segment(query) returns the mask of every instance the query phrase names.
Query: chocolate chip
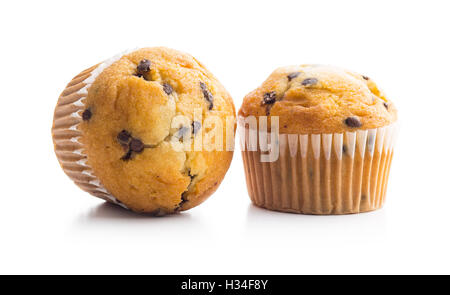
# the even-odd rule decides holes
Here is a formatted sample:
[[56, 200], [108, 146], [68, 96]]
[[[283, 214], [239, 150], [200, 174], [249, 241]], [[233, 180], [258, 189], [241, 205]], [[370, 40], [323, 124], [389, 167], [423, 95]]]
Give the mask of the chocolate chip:
[[342, 150], [343, 154], [346, 154], [347, 150], [347, 146], [345, 144], [342, 146]]
[[291, 73], [287, 76], [289, 82], [290, 81], [293, 79], [294, 79], [300, 75], [300, 72], [295, 72]]
[[356, 117], [349, 117], [344, 120], [344, 121], [346, 125], [352, 128], [357, 128], [362, 126], [362, 124], [358, 118]]
[[146, 73], [150, 71], [151, 63], [149, 60], [145, 59], [144, 59], [142, 60], [141, 60], [137, 67], [137, 75], [141, 77], [142, 76]]
[[265, 93], [263, 96], [263, 100], [262, 104], [272, 104], [276, 102], [276, 92], [274, 91], [270, 91], [272, 92]]
[[175, 137], [179, 139], [183, 139], [184, 135], [189, 131], [189, 128], [185, 126], [181, 126], [183, 127], [180, 127], [178, 131], [176, 132]]
[[307, 78], [303, 80], [301, 84], [304, 86], [308, 86], [313, 85], [318, 83], [318, 79], [316, 78]]
[[134, 138], [133, 138], [130, 143], [130, 150], [134, 152], [139, 153], [144, 149], [144, 145], [142, 141], [138, 139]]
[[192, 124], [192, 133], [195, 135], [201, 128], [201, 123], [197, 121], [193, 121]]
[[200, 83], [200, 87], [202, 90], [205, 100], [209, 103], [209, 107], [208, 108], [210, 111], [213, 107], [213, 96], [209, 90], [208, 89], [205, 83], [201, 82]]
[[122, 130], [117, 136], [118, 141], [122, 144], [128, 144], [129, 140], [131, 139], [131, 135], [128, 131], [124, 130]]
[[121, 157], [121, 160], [127, 161], [127, 160], [131, 159], [132, 151], [130, 150], [129, 149], [125, 155]]
[[366, 80], [369, 80], [369, 77], [362, 75], [362, 78]]
[[92, 118], [92, 113], [89, 108], [85, 110], [84, 110], [82, 114], [82, 117], [83, 121], [87, 121], [90, 120], [91, 116]]
[[163, 89], [166, 94], [168, 95], [172, 94], [173, 90], [172, 86], [170, 84], [166, 83], [163, 84]]
[[389, 106], [387, 102], [383, 102], [383, 106], [387, 109], [389, 109]]

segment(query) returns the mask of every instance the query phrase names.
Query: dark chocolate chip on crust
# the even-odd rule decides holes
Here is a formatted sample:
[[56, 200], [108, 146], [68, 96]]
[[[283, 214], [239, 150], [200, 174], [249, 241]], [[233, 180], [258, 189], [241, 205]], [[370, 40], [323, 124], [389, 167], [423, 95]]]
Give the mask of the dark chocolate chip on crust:
[[168, 83], [164, 83], [163, 85], [163, 89], [166, 94], [168, 95], [172, 94], [173, 90], [172, 86]]
[[383, 102], [383, 106], [387, 109], [389, 109], [389, 106], [387, 102]]
[[368, 77], [364, 75], [362, 75], [362, 78], [365, 80], [369, 80], [369, 77]]
[[300, 75], [300, 72], [295, 72], [291, 73], [287, 76], [289, 82], [290, 81], [293, 79], [294, 79]]
[[175, 137], [179, 139], [183, 139], [184, 135], [189, 131], [189, 127], [183, 126], [179, 128], [175, 135]]
[[118, 133], [117, 137], [118, 141], [122, 144], [128, 144], [130, 139], [131, 139], [131, 134], [126, 130], [122, 130], [122, 131]]
[[263, 95], [263, 99], [262, 104], [272, 104], [276, 102], [276, 93], [275, 91], [271, 91], [271, 92], [266, 93]]
[[87, 121], [90, 120], [91, 116], [92, 118], [92, 113], [90, 109], [89, 108], [85, 110], [84, 110], [82, 114], [82, 117], [83, 121]]
[[142, 141], [139, 139], [133, 138], [130, 143], [130, 150], [134, 152], [139, 153], [144, 149], [144, 145]]
[[318, 79], [316, 78], [307, 78], [303, 80], [301, 84], [304, 86], [309, 86], [314, 85], [318, 83]]
[[151, 63], [149, 60], [145, 59], [141, 60], [137, 67], [137, 76], [141, 77], [142, 76], [150, 71]]
[[126, 154], [121, 157], [121, 160], [127, 160], [131, 159], [133, 152], [138, 153], [142, 152], [145, 148], [152, 148], [156, 146], [152, 145], [145, 145], [141, 140], [137, 138], [132, 138], [131, 133], [126, 130], [122, 130], [122, 131], [118, 133], [117, 138], [118, 142], [119, 142], [126, 152]]
[[343, 154], [346, 154], [347, 150], [347, 146], [345, 144], [342, 146], [342, 150]]
[[198, 121], [193, 121], [192, 124], [192, 133], [195, 135], [201, 128], [201, 123]]
[[121, 157], [121, 161], [122, 160], [126, 161], [131, 159], [132, 152], [131, 149], [130, 150], [129, 149], [125, 155]]
[[344, 122], [347, 126], [353, 128], [357, 128], [362, 126], [362, 124], [358, 118], [356, 117], [349, 117], [345, 119]]
[[208, 108], [210, 111], [213, 107], [213, 96], [209, 90], [208, 89], [205, 83], [201, 82], [200, 83], [200, 87], [202, 91], [203, 95], [205, 99], [209, 104]]

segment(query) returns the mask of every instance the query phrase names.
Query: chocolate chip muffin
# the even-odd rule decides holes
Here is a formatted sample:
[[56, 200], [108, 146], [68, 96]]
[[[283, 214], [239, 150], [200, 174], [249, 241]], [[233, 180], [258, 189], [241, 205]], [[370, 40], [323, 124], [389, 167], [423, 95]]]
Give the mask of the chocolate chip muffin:
[[[119, 55], [82, 72], [71, 81], [61, 95], [56, 106], [52, 131], [56, 154], [64, 171], [80, 187], [93, 195], [135, 211], [162, 215], [186, 210], [198, 205], [215, 191], [224, 177], [232, 159], [233, 149], [224, 145], [216, 149], [204, 149], [200, 139], [207, 138], [214, 128], [207, 123], [214, 119], [224, 130], [236, 116], [232, 99], [220, 82], [199, 62], [190, 55], [174, 50], [160, 47], [141, 49]], [[234, 137], [234, 124], [230, 130]]]
[[343, 214], [370, 211], [381, 207], [384, 202], [388, 176], [393, 153], [393, 145], [396, 131], [397, 111], [393, 104], [369, 77], [339, 68], [319, 65], [286, 66], [275, 70], [261, 86], [246, 96], [239, 112], [239, 120], [247, 184], [250, 197], [253, 203], [264, 208], [281, 211], [310, 214]]

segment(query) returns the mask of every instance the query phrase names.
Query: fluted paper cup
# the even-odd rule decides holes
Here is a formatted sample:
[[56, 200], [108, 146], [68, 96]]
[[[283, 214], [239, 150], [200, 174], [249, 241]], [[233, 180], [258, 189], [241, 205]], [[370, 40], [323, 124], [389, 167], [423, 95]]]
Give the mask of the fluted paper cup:
[[[385, 201], [385, 197], [397, 130], [396, 123], [380, 128], [351, 132], [328, 134], [277, 134], [273, 138], [271, 133], [265, 134], [244, 125], [242, 118], [239, 118], [239, 130], [248, 191], [251, 201], [257, 206], [272, 210], [308, 214], [344, 214], [357, 213], [375, 210], [382, 207]], [[268, 154], [278, 150], [278, 155], [271, 160]], [[250, 140], [256, 136], [257, 140]]]
[[54, 114], [52, 130], [52, 134], [55, 152], [61, 166], [64, 171], [75, 183], [79, 187], [90, 194], [126, 208], [127, 207], [109, 193], [95, 175], [88, 163], [83, 144], [83, 136], [78, 126], [82, 121], [82, 113], [85, 108], [84, 101], [88, 94], [89, 88], [98, 76], [103, 70], [122, 57], [124, 53], [113, 57], [102, 63], [85, 70], [73, 78], [59, 97]]

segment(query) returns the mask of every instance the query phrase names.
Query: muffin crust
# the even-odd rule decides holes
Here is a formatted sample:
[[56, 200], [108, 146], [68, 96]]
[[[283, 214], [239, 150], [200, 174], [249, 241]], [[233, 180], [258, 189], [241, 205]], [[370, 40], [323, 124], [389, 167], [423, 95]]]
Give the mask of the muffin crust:
[[393, 104], [384, 94], [371, 79], [365, 76], [339, 68], [319, 65], [303, 65], [277, 68], [260, 87], [246, 95], [238, 115], [243, 117], [252, 116], [267, 116], [270, 125], [270, 116], [278, 116], [280, 133], [291, 134], [341, 133], [358, 129], [370, 129], [389, 125], [397, 120], [397, 110]]
[[[76, 127], [82, 134], [80, 141], [83, 145], [87, 160], [86, 164], [90, 167], [103, 186], [122, 204], [134, 211], [152, 213], [158, 215], [186, 210], [199, 204], [215, 191], [222, 180], [230, 164], [233, 152], [225, 150], [225, 143], [222, 151], [181, 151], [173, 148], [171, 141], [182, 133], [188, 132], [193, 139], [198, 134], [206, 135], [210, 130], [202, 127], [202, 122], [194, 121], [194, 109], [201, 109], [203, 121], [210, 116], [218, 116], [225, 126], [226, 116], [235, 117], [235, 109], [230, 95], [215, 77], [200, 63], [190, 55], [171, 49], [159, 47], [141, 49], [125, 55], [104, 70], [91, 85], [84, 103], [84, 109], [78, 113], [83, 121]], [[179, 114], [190, 118], [188, 123], [174, 128], [172, 120]]]

